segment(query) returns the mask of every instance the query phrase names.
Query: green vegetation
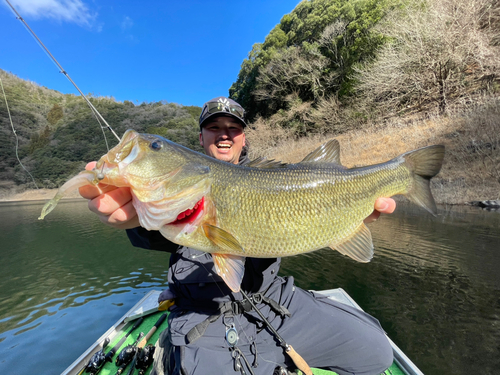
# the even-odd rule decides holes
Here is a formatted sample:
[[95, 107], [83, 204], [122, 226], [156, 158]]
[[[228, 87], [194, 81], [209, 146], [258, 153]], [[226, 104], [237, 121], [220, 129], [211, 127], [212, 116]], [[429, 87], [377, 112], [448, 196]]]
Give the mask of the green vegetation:
[[[255, 44], [242, 64], [238, 77], [229, 90], [230, 96], [244, 106], [248, 114], [250, 125], [247, 135], [251, 145], [251, 156], [287, 157], [280, 150], [296, 155], [302, 153], [290, 150], [333, 136], [346, 140], [346, 147], [356, 155], [351, 165], [370, 164], [405, 151], [433, 143], [444, 143], [448, 148], [442, 174], [432, 181], [455, 196], [442, 195], [440, 201], [458, 203], [471, 199], [500, 199], [500, 1], [490, 0], [303, 0], [291, 13], [284, 16], [263, 42]], [[0, 70], [6, 91], [19, 141], [19, 153], [23, 163], [42, 187], [56, 187], [83, 168], [86, 161], [95, 160], [107, 151], [101, 129], [82, 98], [63, 94], [20, 79]], [[90, 100], [119, 134], [130, 128], [143, 132], [159, 134], [200, 152], [197, 121], [201, 108], [164, 102], [135, 104], [127, 100], [122, 103], [110, 98], [92, 96]], [[30, 186], [30, 179], [15, 158], [15, 140], [4, 103], [0, 105], [0, 189], [11, 189], [14, 184]], [[104, 129], [111, 147], [117, 141]]]
[[268, 117], [280, 110], [287, 110], [293, 101], [307, 101], [317, 104], [321, 98], [334, 94], [341, 98], [352, 93], [354, 67], [358, 64], [372, 60], [378, 47], [383, 44], [386, 37], [374, 28], [386, 14], [399, 5], [400, 1], [396, 0], [311, 0], [302, 2], [289, 14], [284, 16], [279, 24], [272, 30], [263, 43], [255, 44], [243, 64], [237, 80], [230, 89], [230, 96], [244, 106], [252, 119], [261, 116]]
[[370, 121], [382, 121], [388, 117], [436, 111], [445, 114], [463, 104], [473, 102], [478, 95], [495, 95], [499, 92], [500, 44], [499, 3], [492, 0], [424, 0], [415, 1], [399, 0], [304, 0], [271, 31], [263, 43], [255, 44], [242, 64], [237, 80], [230, 89], [230, 95], [245, 107], [252, 121], [269, 121], [271, 127], [279, 126], [293, 130], [298, 137], [314, 133], [340, 133], [365, 126]]
[[367, 165], [386, 160], [410, 149], [437, 143], [446, 144], [447, 153], [443, 170], [433, 182], [438, 201], [451, 203], [500, 198], [500, 2], [492, 0], [382, 0], [304, 0], [272, 30], [263, 43], [254, 45], [230, 91], [231, 96], [245, 106], [253, 121], [247, 135], [252, 145], [251, 157], [262, 156], [296, 162], [327, 138], [335, 136], [340, 140], [346, 165]]
[[[103, 134], [104, 130], [110, 148], [116, 144], [116, 139], [107, 129], [101, 130], [99, 124], [83, 99], [79, 96], [65, 95], [19, 78], [0, 69], [0, 74], [5, 90], [15, 130], [19, 140], [18, 156], [34, 177], [40, 187], [52, 188], [57, 187], [84, 168], [86, 162], [97, 159], [107, 152], [106, 144]], [[192, 106], [183, 106], [168, 102], [144, 103], [135, 106], [131, 101], [118, 102], [112, 98], [93, 97], [89, 99], [119, 136], [129, 129], [165, 136], [171, 140], [201, 152], [198, 142], [198, 118], [202, 108]], [[10, 189], [14, 184], [34, 187], [29, 176], [20, 166], [15, 154], [16, 140], [9, 120], [4, 98], [0, 103], [0, 189]]]

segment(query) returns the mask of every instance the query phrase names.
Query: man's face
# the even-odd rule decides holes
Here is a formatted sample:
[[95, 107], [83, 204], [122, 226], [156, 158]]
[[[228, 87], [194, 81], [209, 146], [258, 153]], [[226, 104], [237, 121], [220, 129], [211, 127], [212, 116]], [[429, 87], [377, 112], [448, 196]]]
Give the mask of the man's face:
[[225, 116], [216, 116], [215, 118], [208, 120], [209, 122], [203, 126], [200, 135], [200, 144], [204, 149], [206, 154], [219, 160], [225, 161], [230, 163], [237, 164], [242, 150], [245, 145], [245, 135], [243, 129], [243, 125], [234, 118]]

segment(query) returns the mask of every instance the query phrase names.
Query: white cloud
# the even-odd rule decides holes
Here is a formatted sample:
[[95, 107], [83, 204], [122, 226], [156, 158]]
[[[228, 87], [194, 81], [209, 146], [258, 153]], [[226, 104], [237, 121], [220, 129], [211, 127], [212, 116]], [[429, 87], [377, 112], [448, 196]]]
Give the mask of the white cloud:
[[125, 16], [121, 24], [121, 29], [124, 30], [128, 29], [132, 27], [134, 23], [130, 17], [126, 16]]
[[22, 17], [26, 18], [30, 17], [39, 19], [44, 18], [55, 19], [60, 21], [71, 22], [81, 25], [91, 26], [97, 15], [97, 13], [92, 13], [84, 3], [80, 0], [9, 0], [15, 9], [19, 12]]

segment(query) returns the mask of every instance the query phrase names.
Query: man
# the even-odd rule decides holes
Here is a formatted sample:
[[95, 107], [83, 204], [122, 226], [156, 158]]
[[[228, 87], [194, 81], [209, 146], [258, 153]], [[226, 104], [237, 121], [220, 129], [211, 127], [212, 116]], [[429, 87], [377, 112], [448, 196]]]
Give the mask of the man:
[[[239, 372], [249, 374], [272, 374], [276, 368], [293, 368], [293, 363], [278, 344], [280, 339], [275, 335], [274, 330], [303, 357], [310, 366], [330, 369], [340, 374], [379, 374], [392, 364], [392, 349], [377, 320], [364, 313], [295, 287], [292, 277], [277, 277], [281, 259], [265, 259], [247, 258], [241, 288], [251, 297], [259, 312], [244, 300], [241, 293], [233, 293], [215, 272], [211, 254], [173, 244], [154, 231], [148, 231], [140, 227], [128, 188], [86, 186], [80, 189], [81, 195], [89, 200], [89, 208], [98, 215], [103, 222], [117, 228], [125, 229], [133, 245], [144, 248], [171, 252], [168, 278], [170, 291], [176, 296], [169, 318], [169, 328], [161, 335], [155, 356], [155, 371], [159, 374], [215, 374]], [[218, 97], [205, 103], [200, 118], [200, 143], [208, 156], [234, 164], [247, 163], [244, 110], [237, 102], [224, 97]], [[374, 221], [382, 212], [390, 213], [396, 208], [393, 199], [378, 199], [375, 205], [376, 211], [365, 221]], [[90, 163], [87, 168], [92, 169], [94, 164]]]

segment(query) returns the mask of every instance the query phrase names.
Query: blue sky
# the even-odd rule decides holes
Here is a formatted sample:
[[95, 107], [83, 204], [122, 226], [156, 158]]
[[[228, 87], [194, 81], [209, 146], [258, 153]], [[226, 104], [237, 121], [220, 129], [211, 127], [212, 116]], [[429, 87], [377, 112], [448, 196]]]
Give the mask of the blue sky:
[[[111, 96], [120, 101], [147, 102], [164, 100], [184, 105], [201, 105], [207, 100], [219, 95], [228, 95], [228, 89], [236, 79], [242, 62], [246, 58], [254, 43], [262, 42], [275, 25], [298, 4], [300, 0], [239, 0], [129, 1], [89, 0], [9, 0], [84, 93], [91, 93], [102, 96]], [[4, 0], [0, 0], [0, 68], [13, 73], [20, 77], [64, 93], [77, 93], [69, 81], [64, 77], [10, 9]]]

